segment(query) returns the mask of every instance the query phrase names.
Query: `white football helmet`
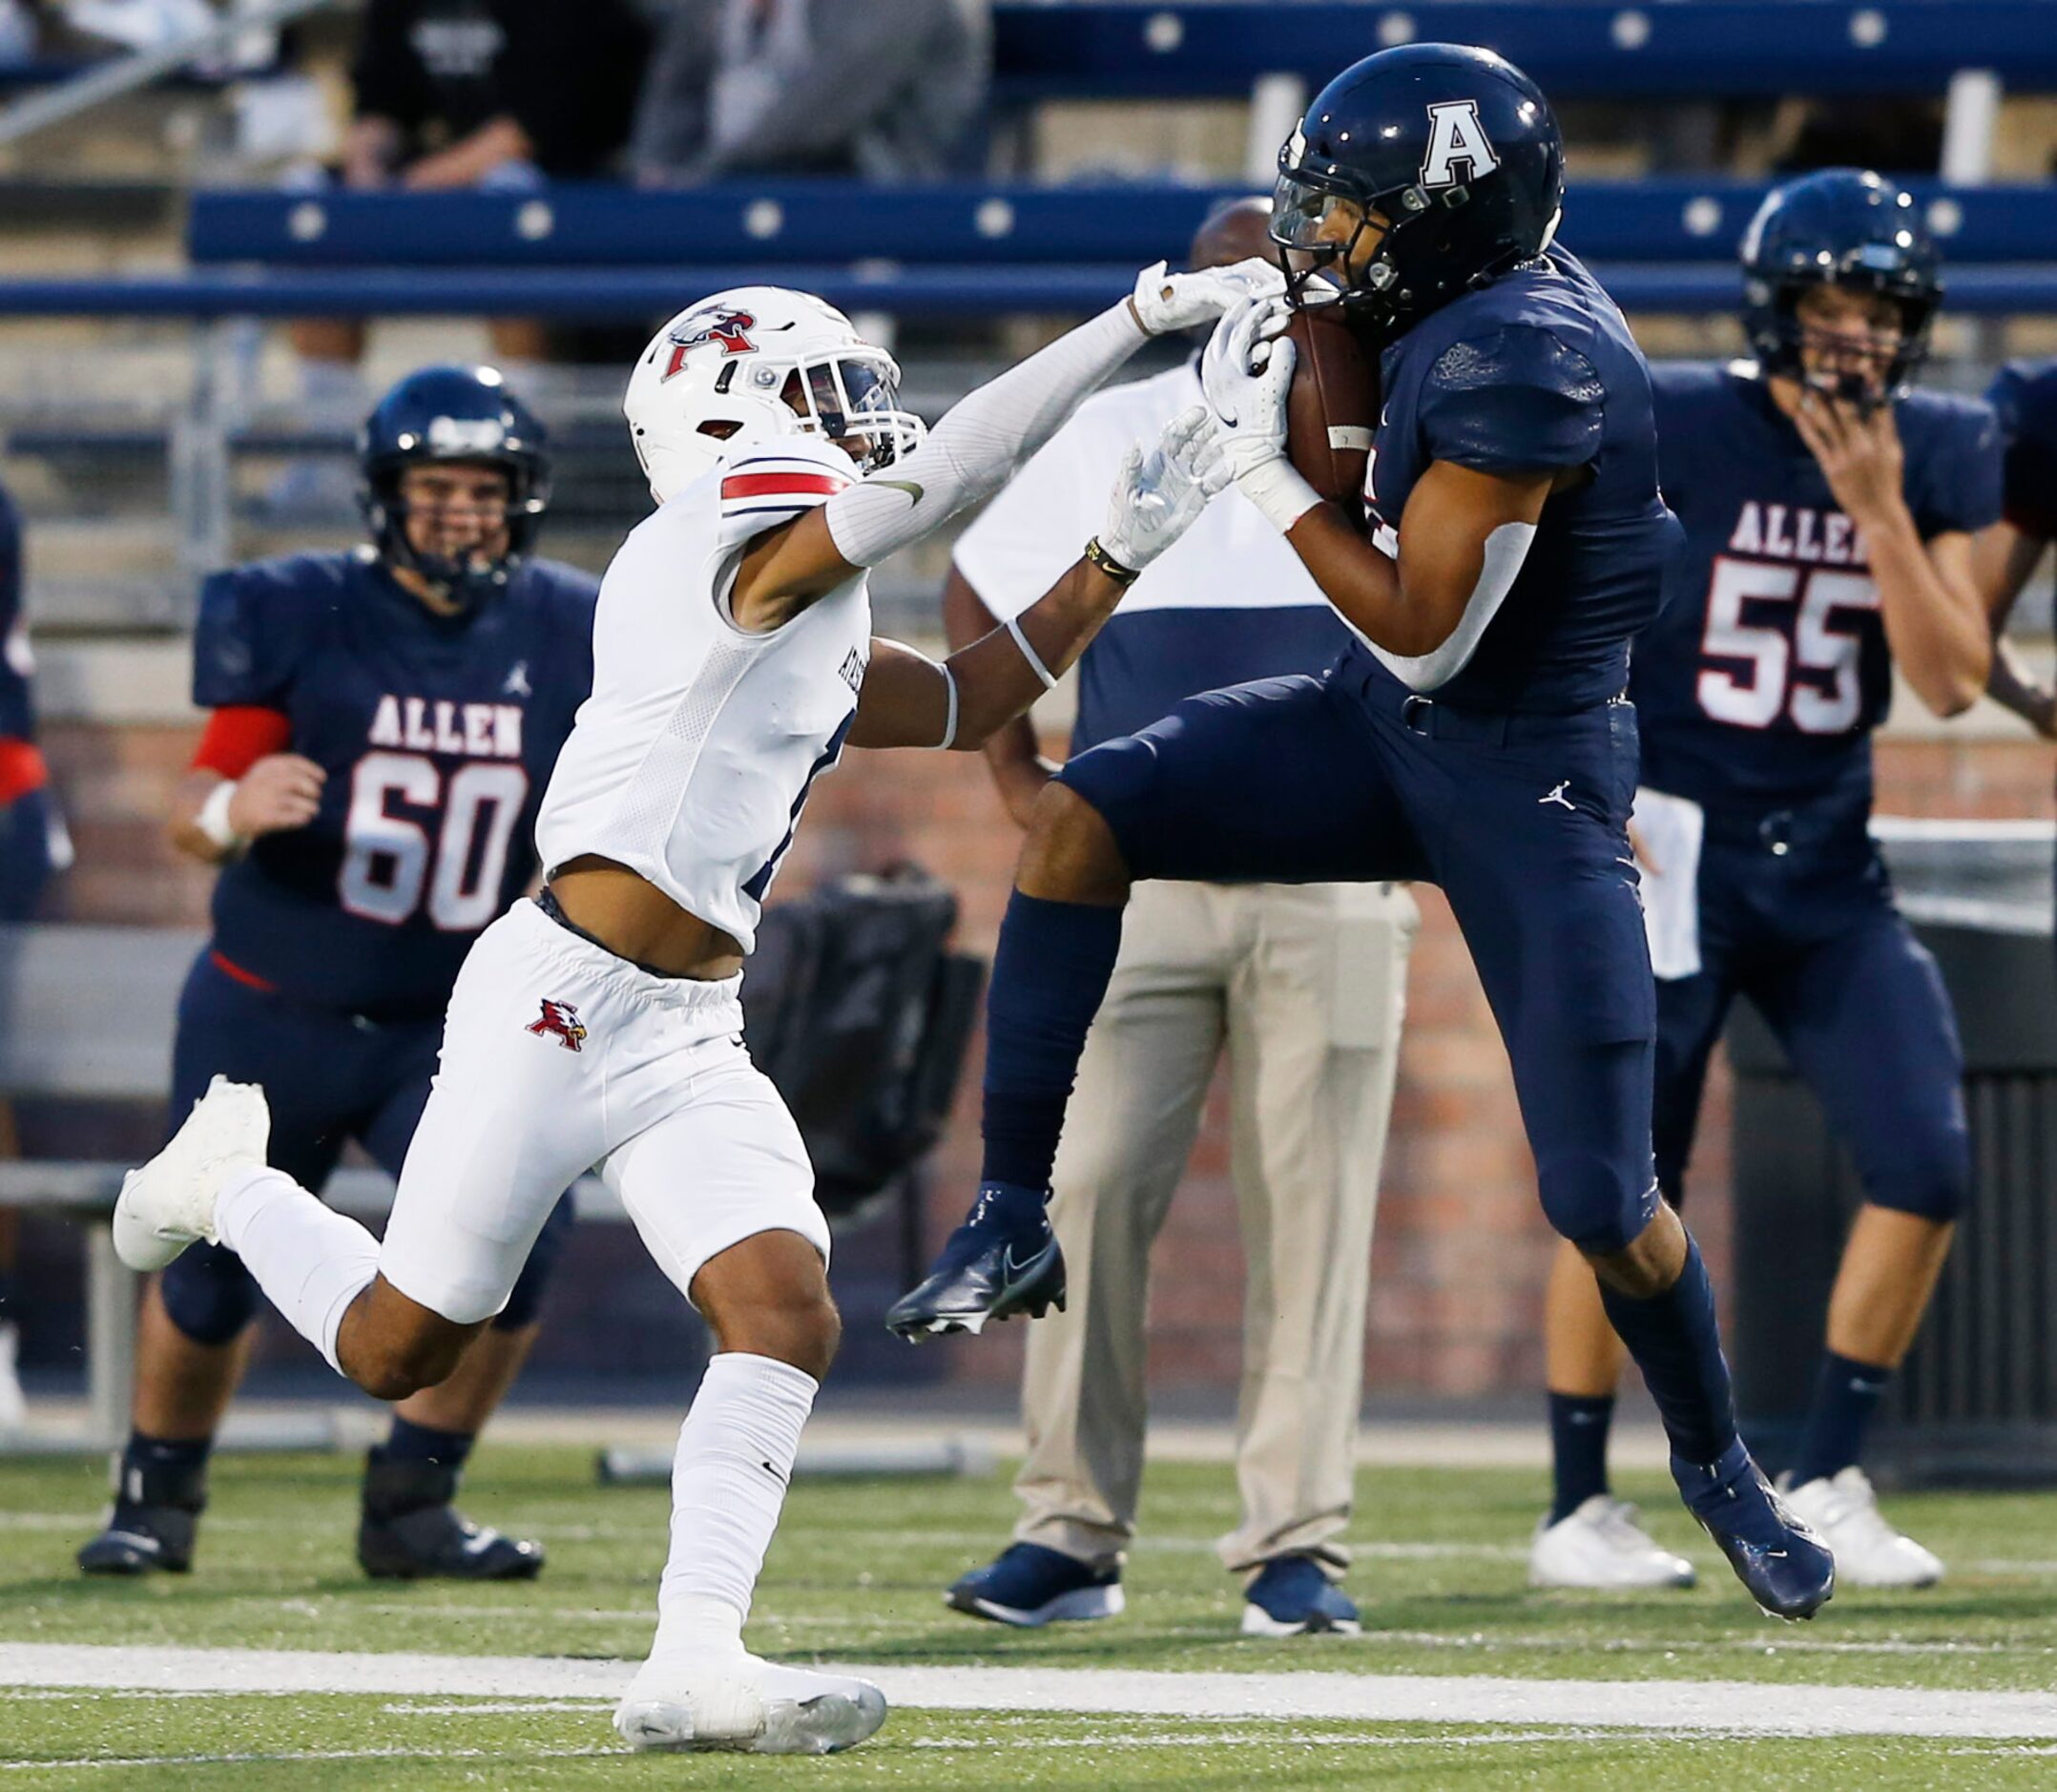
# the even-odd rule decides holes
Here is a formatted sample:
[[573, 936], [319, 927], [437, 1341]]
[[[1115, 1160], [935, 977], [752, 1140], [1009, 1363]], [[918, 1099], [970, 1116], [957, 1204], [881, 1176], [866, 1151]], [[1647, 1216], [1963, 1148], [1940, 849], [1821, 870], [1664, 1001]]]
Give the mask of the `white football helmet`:
[[815, 433], [840, 443], [866, 472], [906, 456], [926, 434], [922, 420], [898, 406], [899, 366], [888, 353], [862, 340], [845, 315], [812, 295], [772, 286], [750, 286], [716, 293], [680, 312], [655, 335], [633, 371], [622, 405], [635, 450], [658, 504], [744, 448], [782, 435]]

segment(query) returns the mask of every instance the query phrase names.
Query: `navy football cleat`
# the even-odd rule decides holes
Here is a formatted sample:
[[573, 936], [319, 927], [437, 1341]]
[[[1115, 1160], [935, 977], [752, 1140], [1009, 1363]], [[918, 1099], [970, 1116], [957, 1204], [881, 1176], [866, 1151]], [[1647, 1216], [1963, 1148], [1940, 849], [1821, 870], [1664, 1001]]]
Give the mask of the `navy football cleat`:
[[1118, 1568], [1096, 1569], [1054, 1549], [1018, 1541], [988, 1565], [965, 1574], [944, 1594], [945, 1604], [962, 1613], [1019, 1627], [1036, 1628], [1056, 1621], [1092, 1620], [1119, 1615], [1125, 1604]]
[[1714, 1464], [1696, 1465], [1673, 1457], [1673, 1473], [1687, 1506], [1727, 1557], [1736, 1574], [1766, 1615], [1789, 1620], [1810, 1618], [1833, 1594], [1836, 1577], [1834, 1556], [1817, 1533], [1787, 1508], [1766, 1480], [1739, 1440]]
[[435, 1463], [385, 1460], [377, 1448], [367, 1458], [356, 1552], [365, 1574], [376, 1579], [443, 1578], [480, 1581], [533, 1579], [546, 1560], [541, 1546], [472, 1522], [452, 1506], [460, 1477], [457, 1469]]
[[1240, 1629], [1247, 1636], [1279, 1637], [1320, 1633], [1352, 1636], [1361, 1633], [1358, 1607], [1311, 1557], [1303, 1555], [1288, 1555], [1269, 1561], [1247, 1588]]
[[982, 1186], [966, 1220], [948, 1237], [928, 1276], [890, 1309], [885, 1322], [888, 1329], [912, 1343], [936, 1333], [980, 1332], [987, 1323], [1024, 1312], [1039, 1318], [1051, 1306], [1065, 1307], [1066, 1284], [1062, 1253], [1048, 1218], [1044, 1192], [993, 1181]]
[[206, 1465], [145, 1466], [116, 1458], [114, 1505], [102, 1531], [78, 1550], [75, 1560], [82, 1573], [93, 1575], [140, 1576], [158, 1572], [179, 1573], [190, 1573], [198, 1520], [207, 1503]]

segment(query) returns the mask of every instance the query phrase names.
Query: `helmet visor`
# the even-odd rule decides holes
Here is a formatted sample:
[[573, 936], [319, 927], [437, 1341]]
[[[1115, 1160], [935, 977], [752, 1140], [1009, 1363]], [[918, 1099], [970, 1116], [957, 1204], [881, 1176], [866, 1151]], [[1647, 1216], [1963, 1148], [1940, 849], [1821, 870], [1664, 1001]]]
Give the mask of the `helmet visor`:
[[1325, 260], [1340, 256], [1368, 221], [1365, 205], [1353, 195], [1315, 182], [1299, 171], [1282, 171], [1277, 181], [1269, 228], [1272, 240], [1286, 248]]

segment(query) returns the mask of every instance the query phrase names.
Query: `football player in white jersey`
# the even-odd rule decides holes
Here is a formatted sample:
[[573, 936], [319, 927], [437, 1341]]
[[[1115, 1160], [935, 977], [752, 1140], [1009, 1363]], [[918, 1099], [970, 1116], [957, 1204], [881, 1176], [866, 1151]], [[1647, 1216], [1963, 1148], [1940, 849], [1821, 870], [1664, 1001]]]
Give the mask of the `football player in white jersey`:
[[928, 433], [897, 405], [898, 367], [820, 300], [772, 287], [736, 289], [688, 308], [654, 339], [633, 374], [623, 408], [658, 508], [625, 542], [605, 577], [596, 615], [594, 687], [556, 764], [537, 825], [547, 887], [486, 929], [464, 965], [447, 1009], [441, 1070], [405, 1164], [384, 1244], [263, 1163], [268, 1121], [260, 1090], [218, 1080], [159, 1156], [128, 1177], [114, 1220], [117, 1249], [132, 1265], [156, 1269], [199, 1237], [236, 1249], [271, 1300], [339, 1372], [385, 1400], [439, 1383], [503, 1302], [558, 1191], [591, 1167], [617, 1193], [654, 1258], [712, 1327], [716, 1350], [679, 1436], [657, 1635], [614, 1719], [637, 1745], [825, 1753], [862, 1740], [883, 1720], [884, 1698], [867, 1682], [764, 1663], [739, 1638], [803, 1426], [840, 1330], [824, 1275], [829, 1241], [796, 1124], [741, 1046], [738, 987], [764, 897], [812, 785], [846, 745], [974, 748], [1030, 704], [1085, 646], [1139, 570], [1170, 545], [1225, 481], [1203, 410], [1187, 412], [1121, 468], [1104, 529], [1037, 604], [941, 664], [871, 634], [865, 570], [991, 491], [1151, 336], [1190, 328], [1282, 279], [1265, 262], [1187, 275], [1146, 269], [1132, 296], [968, 396]]

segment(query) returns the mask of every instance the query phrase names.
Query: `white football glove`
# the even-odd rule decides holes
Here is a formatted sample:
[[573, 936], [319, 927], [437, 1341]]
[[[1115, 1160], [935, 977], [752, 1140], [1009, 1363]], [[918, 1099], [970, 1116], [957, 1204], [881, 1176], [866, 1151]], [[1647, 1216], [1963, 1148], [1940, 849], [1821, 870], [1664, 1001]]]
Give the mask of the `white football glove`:
[[1287, 460], [1288, 405], [1298, 347], [1282, 336], [1293, 313], [1282, 296], [1251, 297], [1220, 319], [1202, 354], [1201, 372], [1203, 389], [1230, 475], [1246, 497], [1282, 532], [1321, 500]]
[[1140, 446], [1132, 446], [1121, 466], [1111, 499], [1108, 520], [1098, 538], [1102, 548], [1114, 562], [1138, 573], [1173, 545], [1229, 481], [1229, 472], [1215, 437], [1215, 427], [1204, 406], [1195, 406], [1171, 420], [1147, 456]]
[[1248, 297], [1284, 293], [1285, 276], [1277, 264], [1260, 257], [1226, 266], [1172, 275], [1161, 260], [1139, 273], [1132, 299], [1145, 331], [1153, 336], [1209, 323]]

